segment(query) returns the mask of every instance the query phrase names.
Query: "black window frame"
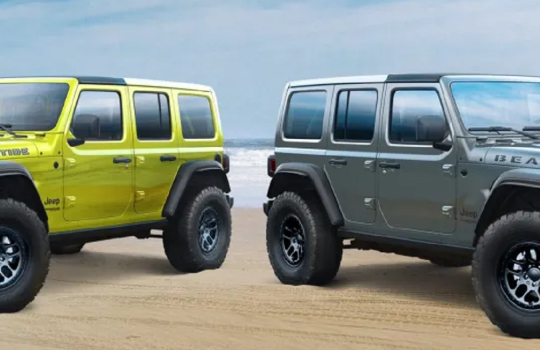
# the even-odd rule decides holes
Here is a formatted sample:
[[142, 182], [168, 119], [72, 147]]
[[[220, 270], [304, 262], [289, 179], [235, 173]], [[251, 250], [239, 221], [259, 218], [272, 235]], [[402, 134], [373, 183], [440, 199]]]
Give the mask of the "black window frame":
[[[137, 90], [132, 93], [133, 106], [135, 126], [135, 132], [137, 140], [142, 142], [155, 141], [173, 141], [173, 131], [172, 116], [171, 101], [168, 93], [161, 91]], [[152, 94], [157, 95], [158, 107], [159, 105], [160, 119], [162, 116], [162, 106], [160, 97], [163, 95], [167, 99], [167, 103], [169, 118], [169, 133], [168, 138], [140, 138], [137, 128], [138, 127], [135, 97], [138, 94]]]
[[[209, 96], [189, 93], [178, 93], [176, 97], [176, 102], [178, 106], [178, 119], [180, 123], [180, 127], [182, 134], [182, 139], [189, 141], [212, 140], [216, 138], [218, 132], [218, 128], [216, 126], [216, 117], [213, 109], [212, 100]], [[198, 137], [186, 137], [186, 133], [184, 131], [185, 124], [183, 123], [182, 116], [182, 109], [180, 101], [180, 97], [190, 97], [201, 98], [205, 99], [208, 103], [208, 107], [210, 112], [211, 122], [213, 133], [211, 137]]]
[[[286, 107], [284, 113], [281, 128], [282, 139], [295, 141], [302, 142], [317, 142], [322, 140], [325, 136], [325, 127], [326, 111], [328, 103], [328, 98], [330, 91], [326, 89], [314, 88], [316, 89], [307, 89], [293, 90], [288, 94]], [[318, 138], [299, 137], [288, 137], [286, 129], [289, 116], [289, 112], [291, 107], [291, 101], [294, 95], [297, 94], [321, 93], [321, 92], [325, 94], [325, 99], [323, 111], [320, 135]]]
[[386, 139], [388, 145], [401, 146], [421, 146], [432, 147], [432, 142], [415, 142], [397, 141], [391, 139], [391, 131], [392, 121], [394, 106], [394, 96], [396, 92], [401, 91], [432, 91], [436, 93], [443, 115], [442, 115], [445, 122], [448, 134], [451, 134], [447, 114], [445, 110], [442, 98], [440, 92], [437, 88], [433, 87], [397, 87], [392, 89], [390, 96], [388, 118], [386, 129]]
[[[123, 97], [121, 91], [115, 90], [84, 88], [86, 89], [81, 89], [78, 93], [71, 117], [70, 125], [69, 129], [71, 133], [73, 133], [72, 128], [73, 124], [75, 120], [77, 108], [82, 94], [85, 92], [103, 92], [114, 93], [118, 95], [119, 101], [121, 134], [121, 138], [112, 140], [102, 139], [85, 139], [85, 143], [88, 142], [93, 142], [97, 143], [110, 142], [120, 143], [124, 141], [125, 135], [124, 120]], [[76, 136], [75, 134], [72, 135]]]
[[[380, 95], [378, 89], [373, 87], [367, 87], [365, 88], [342, 88], [337, 90], [335, 96], [335, 100], [336, 100], [333, 112], [333, 117], [331, 133], [331, 138], [332, 142], [337, 143], [343, 143], [366, 144], [372, 144], [372, 143], [376, 136], [377, 130], [377, 125], [379, 110]], [[346, 116], [345, 123], [347, 122], [348, 118], [350, 95], [352, 91], [371, 91], [375, 92], [376, 97], [375, 102], [374, 121], [371, 139], [367, 140], [362, 140], [342, 138], [336, 138], [336, 129], [338, 117], [339, 101], [341, 93], [346, 92], [349, 94], [347, 99], [346, 112]], [[347, 128], [345, 124], [345, 132]]]

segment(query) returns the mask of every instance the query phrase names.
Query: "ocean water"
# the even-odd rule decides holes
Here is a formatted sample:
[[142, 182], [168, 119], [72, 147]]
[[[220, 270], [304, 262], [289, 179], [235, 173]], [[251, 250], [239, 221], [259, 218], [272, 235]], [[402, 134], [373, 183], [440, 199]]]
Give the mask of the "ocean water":
[[225, 141], [225, 152], [230, 156], [230, 170], [228, 177], [231, 187], [231, 193], [234, 198], [234, 207], [253, 207], [262, 208], [262, 204], [266, 199], [266, 194], [270, 180], [267, 174], [267, 157], [274, 152], [274, 139], [236, 139]]

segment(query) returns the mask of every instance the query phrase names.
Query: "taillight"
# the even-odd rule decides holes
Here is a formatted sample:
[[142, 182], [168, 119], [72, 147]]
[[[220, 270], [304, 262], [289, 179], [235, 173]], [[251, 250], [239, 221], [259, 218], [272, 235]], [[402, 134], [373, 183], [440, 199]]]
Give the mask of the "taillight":
[[267, 173], [269, 177], [272, 177], [274, 175], [276, 168], [276, 162], [275, 155], [270, 155], [267, 160]]
[[226, 174], [227, 173], [230, 171], [230, 160], [228, 155], [227, 154], [223, 154], [222, 165]]

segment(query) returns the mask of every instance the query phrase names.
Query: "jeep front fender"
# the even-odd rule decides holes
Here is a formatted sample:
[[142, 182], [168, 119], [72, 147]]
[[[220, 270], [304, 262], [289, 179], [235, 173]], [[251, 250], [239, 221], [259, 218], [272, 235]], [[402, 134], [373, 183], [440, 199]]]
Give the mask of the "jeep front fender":
[[25, 184], [22, 187], [10, 188], [10, 191], [15, 191], [17, 199], [22, 201], [38, 214], [41, 220], [46, 224], [48, 220], [48, 216], [43, 205], [33, 179], [30, 173], [22, 164], [12, 161], [0, 161], [0, 186], [1, 188], [2, 180], [11, 177], [16, 177], [22, 180], [21, 184]]
[[476, 235], [474, 245], [476, 245], [478, 239], [493, 220], [495, 220], [500, 207], [504, 205], [509, 196], [509, 192], [504, 190], [506, 186], [521, 187], [540, 188], [540, 172], [538, 169], [522, 168], [505, 171], [493, 183], [490, 189], [486, 189], [482, 192], [486, 199], [483, 206], [480, 217], [477, 223], [475, 231]]
[[226, 193], [229, 193], [231, 190], [224, 168], [219, 162], [215, 161], [203, 160], [205, 161], [190, 161], [182, 164], [176, 176], [165, 204], [162, 213], [162, 217], [172, 217], [176, 212], [177, 207], [183, 197], [190, 182], [202, 174], [209, 175], [206, 179], [210, 178], [209, 185], [216, 186]]
[[268, 188], [267, 197], [272, 199], [284, 191], [287, 181], [288, 175], [294, 175], [299, 176], [310, 182], [315, 189], [326, 211], [331, 222], [335, 226], [342, 226], [344, 223], [344, 219], [328, 179], [326, 175], [322, 169], [316, 165], [303, 163], [289, 163], [284, 163], [278, 166]]

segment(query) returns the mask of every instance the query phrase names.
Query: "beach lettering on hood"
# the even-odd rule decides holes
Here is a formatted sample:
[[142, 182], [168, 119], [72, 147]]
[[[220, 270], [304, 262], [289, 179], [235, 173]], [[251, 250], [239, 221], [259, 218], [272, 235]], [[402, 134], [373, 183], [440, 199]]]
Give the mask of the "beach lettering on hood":
[[28, 148], [24, 147], [24, 148], [2, 149], [0, 149], [0, 155], [3, 156], [17, 156], [24, 155], [22, 156], [30, 155]]
[[495, 155], [494, 161], [498, 162], [502, 162], [504, 163], [508, 162], [516, 164], [531, 164], [538, 165], [538, 160], [534, 157], [513, 156], [499, 155]]

